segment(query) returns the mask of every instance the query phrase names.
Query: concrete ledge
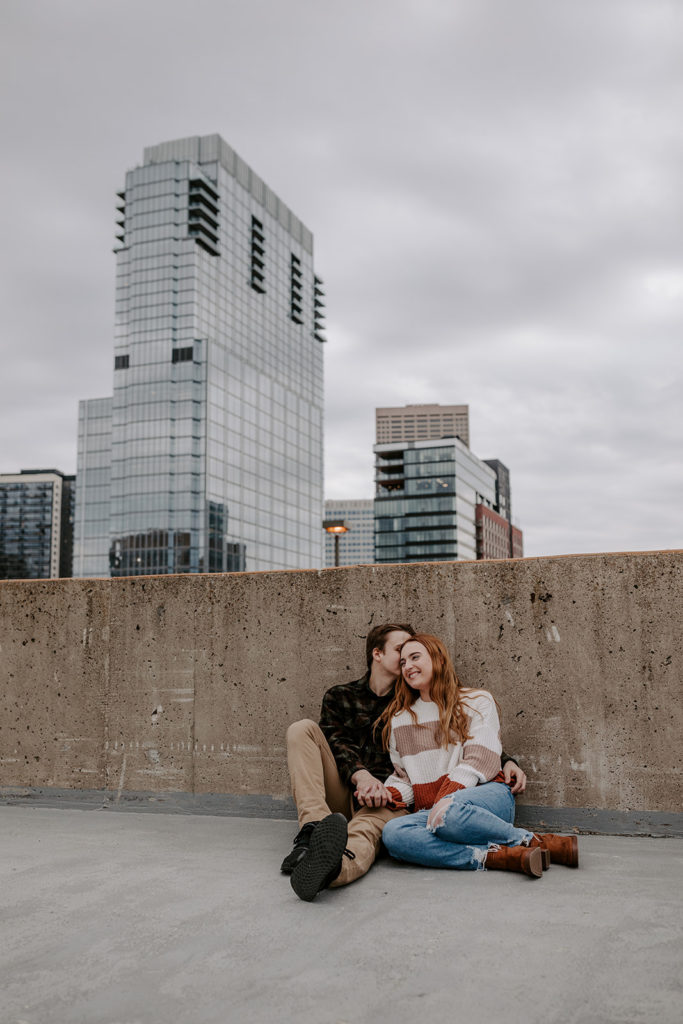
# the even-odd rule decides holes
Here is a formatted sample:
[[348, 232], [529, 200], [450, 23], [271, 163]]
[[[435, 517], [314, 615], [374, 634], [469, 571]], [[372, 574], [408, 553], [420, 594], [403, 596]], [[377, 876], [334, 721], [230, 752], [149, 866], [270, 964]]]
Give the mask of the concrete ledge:
[[[296, 820], [296, 810], [291, 798], [277, 799], [259, 794], [200, 794], [121, 791], [80, 790], [22, 787], [0, 787], [0, 806], [60, 807], [69, 809], [127, 811], [150, 813], [172, 813], [229, 817]], [[563, 832], [575, 831], [580, 834], [592, 834], [683, 838], [683, 814], [652, 811], [627, 812], [587, 808], [559, 808], [518, 804], [515, 821], [517, 825], [536, 831]]]
[[0, 805], [46, 807], [88, 810], [132, 811], [137, 812], [251, 818], [296, 820], [296, 810], [291, 797], [278, 799], [262, 794], [196, 794], [176, 792], [123, 791], [119, 794], [111, 791], [34, 787], [0, 787]]
[[364, 638], [378, 622], [409, 622], [446, 640], [464, 684], [491, 690], [500, 704], [504, 749], [519, 756], [529, 781], [519, 808], [555, 808], [565, 823], [570, 809], [581, 815], [609, 811], [610, 828], [631, 830], [641, 821], [662, 829], [683, 806], [683, 775], [679, 751], [683, 722], [680, 682], [683, 677], [683, 552], [646, 552], [500, 561], [347, 567], [327, 570], [100, 580], [0, 581], [0, 786], [108, 792], [121, 803], [127, 794], [154, 793], [163, 803], [179, 792], [201, 801], [222, 793], [250, 808], [256, 796], [279, 813], [289, 796], [284, 736], [287, 725], [298, 718], [318, 718], [322, 695], [330, 685], [359, 677], [364, 672]]
[[534, 831], [559, 832], [575, 831], [580, 834], [592, 834], [683, 838], [683, 814], [653, 811], [621, 811], [592, 808], [561, 808], [527, 805], [518, 805], [515, 820], [516, 824]]

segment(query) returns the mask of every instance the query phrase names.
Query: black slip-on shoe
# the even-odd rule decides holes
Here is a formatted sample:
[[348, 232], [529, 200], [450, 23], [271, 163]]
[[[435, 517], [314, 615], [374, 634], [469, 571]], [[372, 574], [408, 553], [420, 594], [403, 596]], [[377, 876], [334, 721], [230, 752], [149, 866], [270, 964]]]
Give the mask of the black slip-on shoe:
[[304, 824], [295, 838], [292, 850], [289, 852], [282, 862], [280, 869], [282, 873], [290, 875], [308, 851], [310, 842], [311, 835], [315, 827], [320, 822], [311, 822]]
[[348, 830], [347, 821], [342, 813], [333, 813], [321, 820], [314, 829], [311, 836], [308, 851], [295, 867], [290, 878], [290, 884], [299, 898], [308, 902], [312, 901], [319, 891], [327, 887], [339, 874], [347, 840]]

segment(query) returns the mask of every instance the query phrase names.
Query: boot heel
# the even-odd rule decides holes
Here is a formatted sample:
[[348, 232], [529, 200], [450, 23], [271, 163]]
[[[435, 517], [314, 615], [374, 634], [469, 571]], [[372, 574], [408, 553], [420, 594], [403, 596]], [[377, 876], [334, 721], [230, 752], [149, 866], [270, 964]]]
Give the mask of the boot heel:
[[543, 859], [540, 847], [527, 847], [521, 846], [511, 847], [501, 846], [496, 849], [492, 848], [486, 853], [485, 868], [491, 870], [505, 870], [523, 873], [532, 878], [541, 878], [543, 871]]
[[542, 876], [544, 865], [543, 851], [539, 849], [526, 849], [522, 857], [522, 868], [523, 872], [531, 877], [537, 878]]

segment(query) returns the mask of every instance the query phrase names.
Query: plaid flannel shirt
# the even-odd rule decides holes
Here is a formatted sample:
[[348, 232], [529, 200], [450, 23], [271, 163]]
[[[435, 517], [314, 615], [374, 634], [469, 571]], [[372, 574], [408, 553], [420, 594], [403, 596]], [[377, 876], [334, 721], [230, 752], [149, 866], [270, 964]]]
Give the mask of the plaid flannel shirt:
[[[320, 727], [333, 753], [342, 781], [352, 788], [351, 775], [364, 768], [383, 783], [391, 775], [393, 768], [388, 752], [383, 749], [380, 729], [375, 734], [374, 725], [392, 698], [393, 688], [384, 696], [377, 696], [369, 687], [370, 672], [360, 679], [346, 684], [339, 684], [329, 689], [323, 697], [320, 720]], [[511, 758], [504, 753], [500, 756], [503, 764]]]
[[393, 688], [387, 695], [379, 697], [369, 687], [370, 674], [368, 672], [362, 679], [332, 687], [324, 695], [321, 708], [320, 727], [333, 753], [342, 781], [352, 787], [351, 776], [358, 770], [365, 769], [382, 782], [391, 774], [393, 767], [387, 751], [383, 750], [380, 731], [374, 736], [373, 725], [389, 703], [393, 695]]

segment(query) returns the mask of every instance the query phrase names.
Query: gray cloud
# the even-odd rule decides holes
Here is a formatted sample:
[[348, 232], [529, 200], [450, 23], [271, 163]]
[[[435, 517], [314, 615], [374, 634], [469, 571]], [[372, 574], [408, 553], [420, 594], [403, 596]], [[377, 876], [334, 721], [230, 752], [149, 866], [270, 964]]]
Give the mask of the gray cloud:
[[530, 554], [680, 546], [681, 338], [683, 323], [683, 131], [680, 123], [683, 77], [683, 27], [680, 4], [660, 0], [528, 0], [327, 2], [124, 0], [108, 5], [76, 0], [6, 0], [0, 8], [0, 105], [3, 143], [2, 184], [7, 206], [0, 259], [5, 361], [0, 383], [0, 447], [3, 470], [48, 464], [74, 470], [77, 400], [110, 392], [114, 293], [114, 193], [148, 144], [189, 134], [220, 132], [311, 227], [328, 300], [326, 447], [329, 497], [371, 496], [374, 406], [410, 402], [470, 402], [474, 451], [504, 459], [512, 471], [513, 503]]

